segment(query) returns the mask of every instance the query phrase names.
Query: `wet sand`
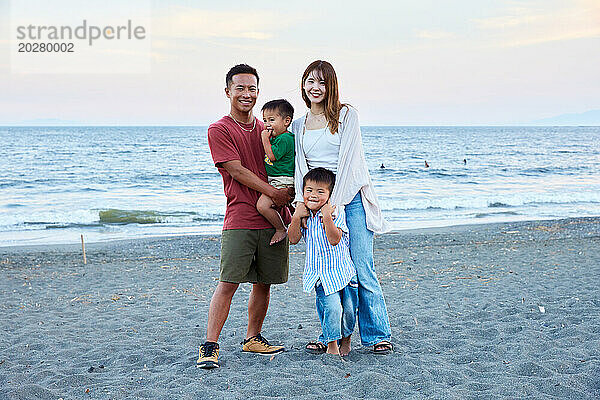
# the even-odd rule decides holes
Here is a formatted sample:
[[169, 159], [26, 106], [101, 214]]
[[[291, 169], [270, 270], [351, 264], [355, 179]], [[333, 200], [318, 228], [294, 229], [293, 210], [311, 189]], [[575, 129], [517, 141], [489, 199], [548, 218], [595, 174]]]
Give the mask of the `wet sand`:
[[271, 342], [285, 344], [287, 352], [271, 357], [242, 354], [240, 344], [245, 333], [247, 299], [251, 285], [240, 285], [221, 336], [221, 369], [207, 371], [195, 368], [198, 345], [203, 341], [209, 300], [217, 281], [219, 264], [219, 237], [196, 236], [120, 241], [87, 245], [87, 266], [83, 264], [79, 245], [0, 248], [0, 399], [313, 399], [317, 398], [372, 399], [597, 399], [600, 395], [600, 218], [586, 218], [413, 230], [376, 237], [375, 260], [390, 315], [395, 353], [377, 357], [361, 346], [358, 331], [353, 335], [353, 350], [346, 361], [331, 355], [314, 356], [303, 351], [305, 343], [318, 337], [319, 327], [312, 295], [303, 294], [301, 287], [304, 245], [291, 246], [290, 282], [272, 288], [271, 306], [262, 332]]

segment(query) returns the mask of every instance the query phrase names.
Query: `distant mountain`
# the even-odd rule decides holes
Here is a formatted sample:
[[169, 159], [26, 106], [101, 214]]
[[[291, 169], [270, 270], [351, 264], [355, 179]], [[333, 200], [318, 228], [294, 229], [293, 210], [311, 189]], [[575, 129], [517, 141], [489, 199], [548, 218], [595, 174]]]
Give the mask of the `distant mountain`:
[[537, 125], [553, 125], [576, 126], [600, 126], [600, 110], [592, 110], [581, 113], [564, 114], [548, 118], [541, 119], [533, 121], [532, 120], [532, 124]]

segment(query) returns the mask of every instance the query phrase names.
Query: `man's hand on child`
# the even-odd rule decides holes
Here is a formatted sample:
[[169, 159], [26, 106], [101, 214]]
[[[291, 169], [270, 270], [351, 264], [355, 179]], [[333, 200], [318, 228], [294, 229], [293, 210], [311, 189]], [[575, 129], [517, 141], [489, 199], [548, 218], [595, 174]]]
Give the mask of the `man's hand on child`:
[[294, 198], [295, 196], [295, 191], [294, 187], [288, 187], [287, 190], [288, 188], [288, 193], [290, 196], [290, 197]]
[[273, 196], [270, 196], [274, 204], [273, 208], [278, 208], [283, 206], [287, 204], [292, 200], [292, 196], [290, 196], [290, 194], [287, 188], [283, 188], [279, 189], [275, 189]]

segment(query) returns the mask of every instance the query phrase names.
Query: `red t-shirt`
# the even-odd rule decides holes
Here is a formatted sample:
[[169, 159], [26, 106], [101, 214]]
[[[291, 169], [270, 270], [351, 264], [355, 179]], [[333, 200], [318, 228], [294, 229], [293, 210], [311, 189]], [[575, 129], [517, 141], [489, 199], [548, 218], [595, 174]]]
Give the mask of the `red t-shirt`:
[[[208, 127], [208, 142], [215, 165], [222, 176], [227, 203], [223, 229], [261, 229], [272, 228], [271, 224], [256, 210], [256, 204], [261, 193], [249, 188], [235, 180], [220, 164], [228, 161], [239, 160], [243, 166], [258, 176], [263, 181], [268, 182], [264, 164], [264, 152], [260, 134], [264, 127], [263, 123], [257, 119], [255, 128], [250, 132], [242, 130], [231, 117], [226, 116]], [[246, 129], [251, 129], [254, 123], [249, 124], [239, 124]]]

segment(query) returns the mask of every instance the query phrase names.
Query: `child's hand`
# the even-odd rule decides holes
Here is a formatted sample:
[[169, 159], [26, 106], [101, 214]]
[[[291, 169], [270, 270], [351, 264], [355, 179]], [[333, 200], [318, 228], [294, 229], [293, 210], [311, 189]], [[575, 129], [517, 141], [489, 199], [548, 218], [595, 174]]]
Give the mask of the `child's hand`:
[[321, 209], [322, 215], [325, 217], [331, 217], [333, 220], [332, 215], [333, 213], [336, 207], [337, 206], [330, 206], [332, 205], [328, 202], [324, 204]]
[[269, 128], [265, 128], [261, 133], [261, 138], [264, 139], [269, 139], [271, 135], [272, 131], [273, 130]]
[[295, 209], [294, 216], [292, 217], [299, 218], [305, 218], [310, 216], [310, 214], [308, 210], [303, 202], [298, 202]]

